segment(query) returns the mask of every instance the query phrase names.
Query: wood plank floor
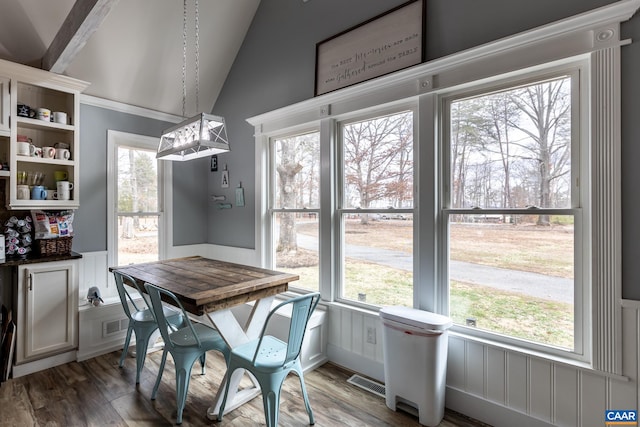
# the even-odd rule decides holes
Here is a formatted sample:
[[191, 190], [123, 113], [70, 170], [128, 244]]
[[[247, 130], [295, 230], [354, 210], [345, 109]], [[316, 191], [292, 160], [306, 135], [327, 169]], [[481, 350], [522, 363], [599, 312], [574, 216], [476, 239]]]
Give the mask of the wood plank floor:
[[[175, 379], [172, 359], [168, 359], [157, 399], [151, 402], [150, 397], [162, 354], [158, 351], [148, 355], [139, 386], [135, 387], [135, 359], [127, 358], [124, 368], [118, 368], [119, 351], [78, 363], [74, 362], [2, 383], [0, 387], [0, 426], [106, 426], [169, 426], [175, 424]], [[347, 383], [351, 373], [333, 364], [325, 365], [304, 375], [317, 426], [419, 426], [417, 418], [403, 412], [393, 412], [386, 407], [384, 399]], [[193, 369], [182, 426], [257, 426], [265, 424], [261, 398], [257, 397], [226, 415], [221, 423], [208, 420], [206, 413], [224, 373], [224, 361], [218, 352], [209, 352], [207, 356], [207, 373], [202, 377], [198, 363]], [[290, 375], [285, 382], [281, 395], [280, 426], [308, 426], [308, 419], [301, 396], [299, 384], [296, 375]], [[472, 421], [459, 414], [447, 411], [441, 427], [477, 427], [486, 425]]]

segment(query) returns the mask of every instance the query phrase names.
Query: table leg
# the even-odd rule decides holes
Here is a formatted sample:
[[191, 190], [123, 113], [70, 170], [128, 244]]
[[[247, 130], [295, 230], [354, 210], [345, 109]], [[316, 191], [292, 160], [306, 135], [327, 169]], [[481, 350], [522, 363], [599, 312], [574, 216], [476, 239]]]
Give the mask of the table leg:
[[[257, 300], [243, 329], [230, 309], [215, 311], [207, 315], [223, 338], [232, 349], [253, 339], [258, 338], [271, 308], [275, 295]], [[246, 371], [242, 369], [237, 369], [232, 373], [225, 410], [225, 414], [252, 399], [261, 393], [259, 382], [249, 373], [249, 377], [253, 383], [253, 387], [249, 387], [242, 390], [238, 390], [239, 385]], [[211, 420], [217, 420], [219, 411], [224, 395], [224, 387], [227, 377], [227, 371], [214, 399], [214, 405], [207, 409], [207, 417]]]

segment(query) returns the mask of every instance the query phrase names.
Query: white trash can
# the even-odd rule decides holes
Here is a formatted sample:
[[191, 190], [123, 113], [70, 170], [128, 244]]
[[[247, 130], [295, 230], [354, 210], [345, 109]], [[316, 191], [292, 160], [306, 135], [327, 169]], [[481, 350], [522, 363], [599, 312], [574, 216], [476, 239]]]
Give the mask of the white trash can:
[[451, 318], [430, 312], [399, 306], [393, 306], [380, 309], [380, 316], [383, 326], [383, 341], [386, 406], [395, 411], [399, 402], [417, 409], [420, 424], [428, 426], [437, 426], [443, 418], [444, 414], [448, 342], [448, 330], [452, 324]]

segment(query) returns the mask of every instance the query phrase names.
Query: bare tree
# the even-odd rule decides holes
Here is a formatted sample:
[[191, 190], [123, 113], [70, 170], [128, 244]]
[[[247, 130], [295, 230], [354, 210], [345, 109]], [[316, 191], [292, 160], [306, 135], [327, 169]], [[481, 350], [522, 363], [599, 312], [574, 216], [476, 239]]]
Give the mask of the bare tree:
[[[511, 124], [530, 138], [518, 145], [528, 151], [531, 159], [537, 162], [539, 182], [538, 195], [538, 206], [543, 207], [552, 207], [551, 187], [554, 181], [567, 176], [570, 172], [570, 116], [571, 110], [570, 85], [571, 79], [564, 78], [533, 85], [528, 85], [519, 90], [512, 93], [511, 100], [523, 114], [524, 120], [515, 121]], [[548, 215], [539, 215], [538, 225], [546, 225], [550, 224]]]
[[[344, 145], [345, 185], [355, 190], [357, 207], [368, 208], [375, 202], [395, 199], [401, 201], [407, 198], [407, 182], [412, 187], [413, 162], [412, 145], [413, 140], [411, 119], [412, 113], [402, 113], [345, 125], [343, 132]], [[367, 215], [361, 215], [361, 221], [366, 224], [368, 220]], [[402, 185], [398, 185], [399, 178], [403, 181]]]

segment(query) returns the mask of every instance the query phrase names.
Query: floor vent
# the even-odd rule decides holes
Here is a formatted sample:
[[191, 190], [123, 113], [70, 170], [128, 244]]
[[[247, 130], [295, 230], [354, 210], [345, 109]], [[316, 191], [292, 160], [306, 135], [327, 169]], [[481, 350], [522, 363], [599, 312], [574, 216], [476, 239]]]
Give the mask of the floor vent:
[[386, 396], [385, 385], [376, 382], [363, 377], [359, 375], [355, 374], [348, 379], [347, 382], [363, 389], [381, 397], [385, 398]]

